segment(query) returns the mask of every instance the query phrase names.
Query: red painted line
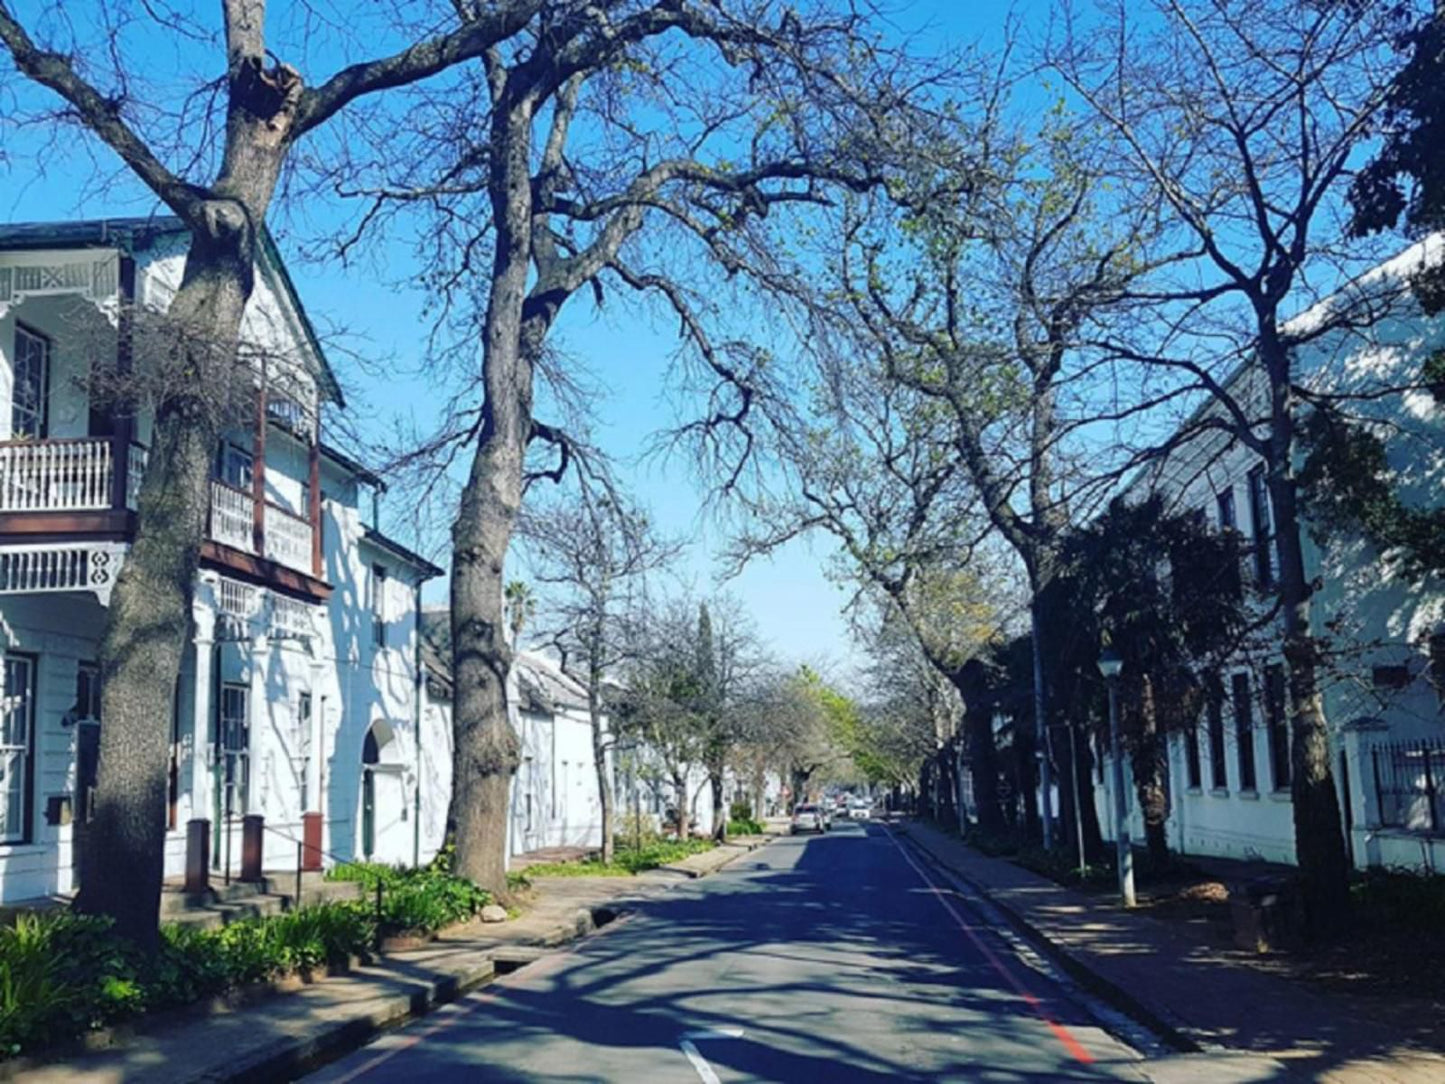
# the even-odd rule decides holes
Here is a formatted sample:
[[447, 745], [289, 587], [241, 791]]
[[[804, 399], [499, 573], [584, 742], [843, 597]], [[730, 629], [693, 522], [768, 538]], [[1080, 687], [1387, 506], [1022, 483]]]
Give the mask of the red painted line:
[[1082, 1063], [1091, 1063], [1095, 1060], [1067, 1029], [1052, 1018], [1040, 1000], [1009, 970], [968, 922], [961, 916], [944, 890], [939, 888], [899, 842], [890, 829], [884, 828], [890, 840], [977, 950], [1033, 1010], [1049, 1028], [1072, 1057]]
[[[396, 1056], [413, 1048], [472, 1014], [479, 1008], [496, 1000], [496, 989], [514, 985], [519, 981], [539, 977], [554, 971], [577, 954], [574, 949], [542, 957], [536, 962], [495, 980], [485, 988], [466, 997], [464, 1006], [435, 1023], [371, 1058], [350, 1072], [334, 1080], [333, 1084], [350, 1084]], [[621, 925], [633, 916], [629, 914], [620, 916], [601, 929], [594, 932], [593, 938]], [[463, 1005], [463, 1002], [453, 1002], [452, 1006]]]

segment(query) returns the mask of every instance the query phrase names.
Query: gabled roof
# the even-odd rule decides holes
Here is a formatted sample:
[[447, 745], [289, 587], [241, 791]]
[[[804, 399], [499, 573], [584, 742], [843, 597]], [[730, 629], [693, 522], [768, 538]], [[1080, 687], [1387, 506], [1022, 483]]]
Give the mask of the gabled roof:
[[363, 529], [363, 537], [366, 542], [412, 565], [426, 574], [426, 579], [443, 575], [444, 570], [424, 557], [400, 543], [388, 537], [372, 527], [366, 526]]
[[[0, 223], [0, 250], [20, 250], [32, 248], [51, 248], [116, 247], [129, 252], [142, 251], [160, 237], [190, 232], [183, 221], [174, 214], [73, 221], [13, 223]], [[320, 366], [320, 378], [326, 393], [338, 406], [345, 408], [344, 396], [269, 229], [263, 225], [260, 236], [263, 270], [286, 297], [296, 314], [303, 333]]]
[[[561, 709], [587, 709], [587, 690], [573, 677], [565, 673], [555, 661], [539, 651], [519, 651], [513, 657], [513, 668], [517, 681], [523, 709], [543, 713], [553, 713]], [[421, 617], [425, 664], [451, 687], [451, 649], [450, 616], [448, 608], [423, 609]]]

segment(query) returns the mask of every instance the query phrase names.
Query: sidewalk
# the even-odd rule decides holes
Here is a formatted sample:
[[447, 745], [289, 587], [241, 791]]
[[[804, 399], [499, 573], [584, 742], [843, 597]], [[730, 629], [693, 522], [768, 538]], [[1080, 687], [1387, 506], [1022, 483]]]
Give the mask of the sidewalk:
[[0, 1063], [0, 1078], [23, 1084], [234, 1084], [280, 1080], [360, 1046], [376, 1034], [485, 983], [498, 971], [528, 963], [547, 949], [580, 937], [639, 903], [713, 871], [757, 847], [750, 841], [693, 855], [670, 867], [629, 877], [542, 878], [534, 883], [535, 905], [522, 916], [506, 923], [484, 924], [478, 921], [451, 929], [421, 948], [388, 954], [373, 964], [241, 1007], [152, 1022], [152, 1028], [133, 1034], [118, 1030], [120, 1045], [35, 1067]]
[[[1445, 1057], [1412, 1034], [1409, 1020], [1389, 1023], [1363, 1016], [1350, 999], [1319, 991], [1249, 966], [1236, 953], [1194, 940], [1164, 923], [1125, 911], [1111, 902], [1074, 891], [1004, 860], [987, 857], [925, 823], [913, 821], [895, 827], [986, 896], [1028, 933], [1051, 944], [1067, 969], [1101, 996], [1174, 1033], [1176, 1039], [1203, 1049], [1239, 1051], [1276, 1058], [1294, 1075], [1331, 1084], [1438, 1084], [1445, 1079]], [[1421, 1033], [1436, 1021], [1421, 1021]]]

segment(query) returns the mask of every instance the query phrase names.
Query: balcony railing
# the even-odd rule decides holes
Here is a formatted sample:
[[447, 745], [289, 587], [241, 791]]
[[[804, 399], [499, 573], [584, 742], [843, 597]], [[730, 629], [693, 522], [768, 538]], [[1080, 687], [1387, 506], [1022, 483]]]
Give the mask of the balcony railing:
[[[263, 509], [264, 556], [282, 565], [308, 574], [312, 573], [312, 528], [309, 521], [268, 502]], [[214, 541], [249, 554], [256, 554], [254, 527], [254, 501], [251, 495], [220, 481], [212, 481], [210, 536]]]
[[247, 553], [254, 553], [254, 503], [251, 496], [240, 490], [219, 481], [212, 481], [211, 490], [210, 537], [217, 542]]
[[112, 507], [113, 460], [111, 440], [102, 438], [0, 443], [0, 512], [59, 512], [107, 510]]
[[264, 510], [264, 533], [266, 554], [268, 558], [288, 567], [309, 574], [312, 570], [312, 528], [310, 522], [268, 502]]

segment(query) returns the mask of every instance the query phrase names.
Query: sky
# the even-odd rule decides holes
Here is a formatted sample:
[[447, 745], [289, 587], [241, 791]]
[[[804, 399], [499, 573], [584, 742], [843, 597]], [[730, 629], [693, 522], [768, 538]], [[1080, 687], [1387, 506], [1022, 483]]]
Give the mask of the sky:
[[[705, 594], [720, 588], [736, 596], [753, 618], [762, 637], [785, 663], [809, 662], [846, 679], [862, 661], [841, 612], [848, 591], [827, 579], [825, 566], [835, 551], [826, 538], [799, 539], [768, 558], [756, 560], [725, 584], [717, 585], [718, 558], [728, 542], [724, 527], [700, 514], [704, 494], [684, 463], [635, 460], [649, 437], [675, 418], [674, 406], [664, 395], [664, 371], [675, 346], [671, 329], [655, 328], [648, 319], [598, 313], [589, 297], [578, 295], [565, 309], [554, 334], [568, 352], [584, 358], [602, 395], [595, 405], [598, 444], [619, 459], [622, 475], [665, 533], [693, 540], [671, 572], [672, 587]], [[407, 244], [388, 245], [380, 268], [370, 259], [350, 267], [301, 259], [295, 237], [273, 216], [278, 242], [307, 309], [319, 326], [348, 329], [347, 347], [395, 362], [385, 373], [348, 363], [346, 356], [332, 352], [354, 412], [364, 427], [388, 427], [398, 417], [424, 424], [437, 410], [433, 383], [419, 374], [427, 328], [424, 291], [411, 285], [421, 273]], [[47, 145], [31, 142], [33, 136], [5, 129], [0, 115], [0, 217], [12, 222], [145, 214], [156, 206], [140, 186], [121, 173], [116, 183], [96, 187], [96, 174], [112, 176], [115, 164], [103, 147], [74, 138]], [[896, 31], [919, 35], [916, 44], [931, 51], [949, 49], [967, 41], [997, 42], [1009, 10], [1002, 5], [922, 0], [895, 8]], [[395, 490], [386, 496], [382, 522], [390, 531], [445, 563], [445, 537], [409, 538], [407, 494]], [[1041, 18], [1046, 6], [1026, 3], [1014, 7], [1015, 16]], [[445, 584], [439, 581], [429, 588], [428, 602], [445, 602]], [[175, 42], [156, 42], [156, 51], [176, 49]], [[36, 173], [37, 155], [44, 160], [43, 178]], [[26, 19], [26, 3], [16, 13]]]

